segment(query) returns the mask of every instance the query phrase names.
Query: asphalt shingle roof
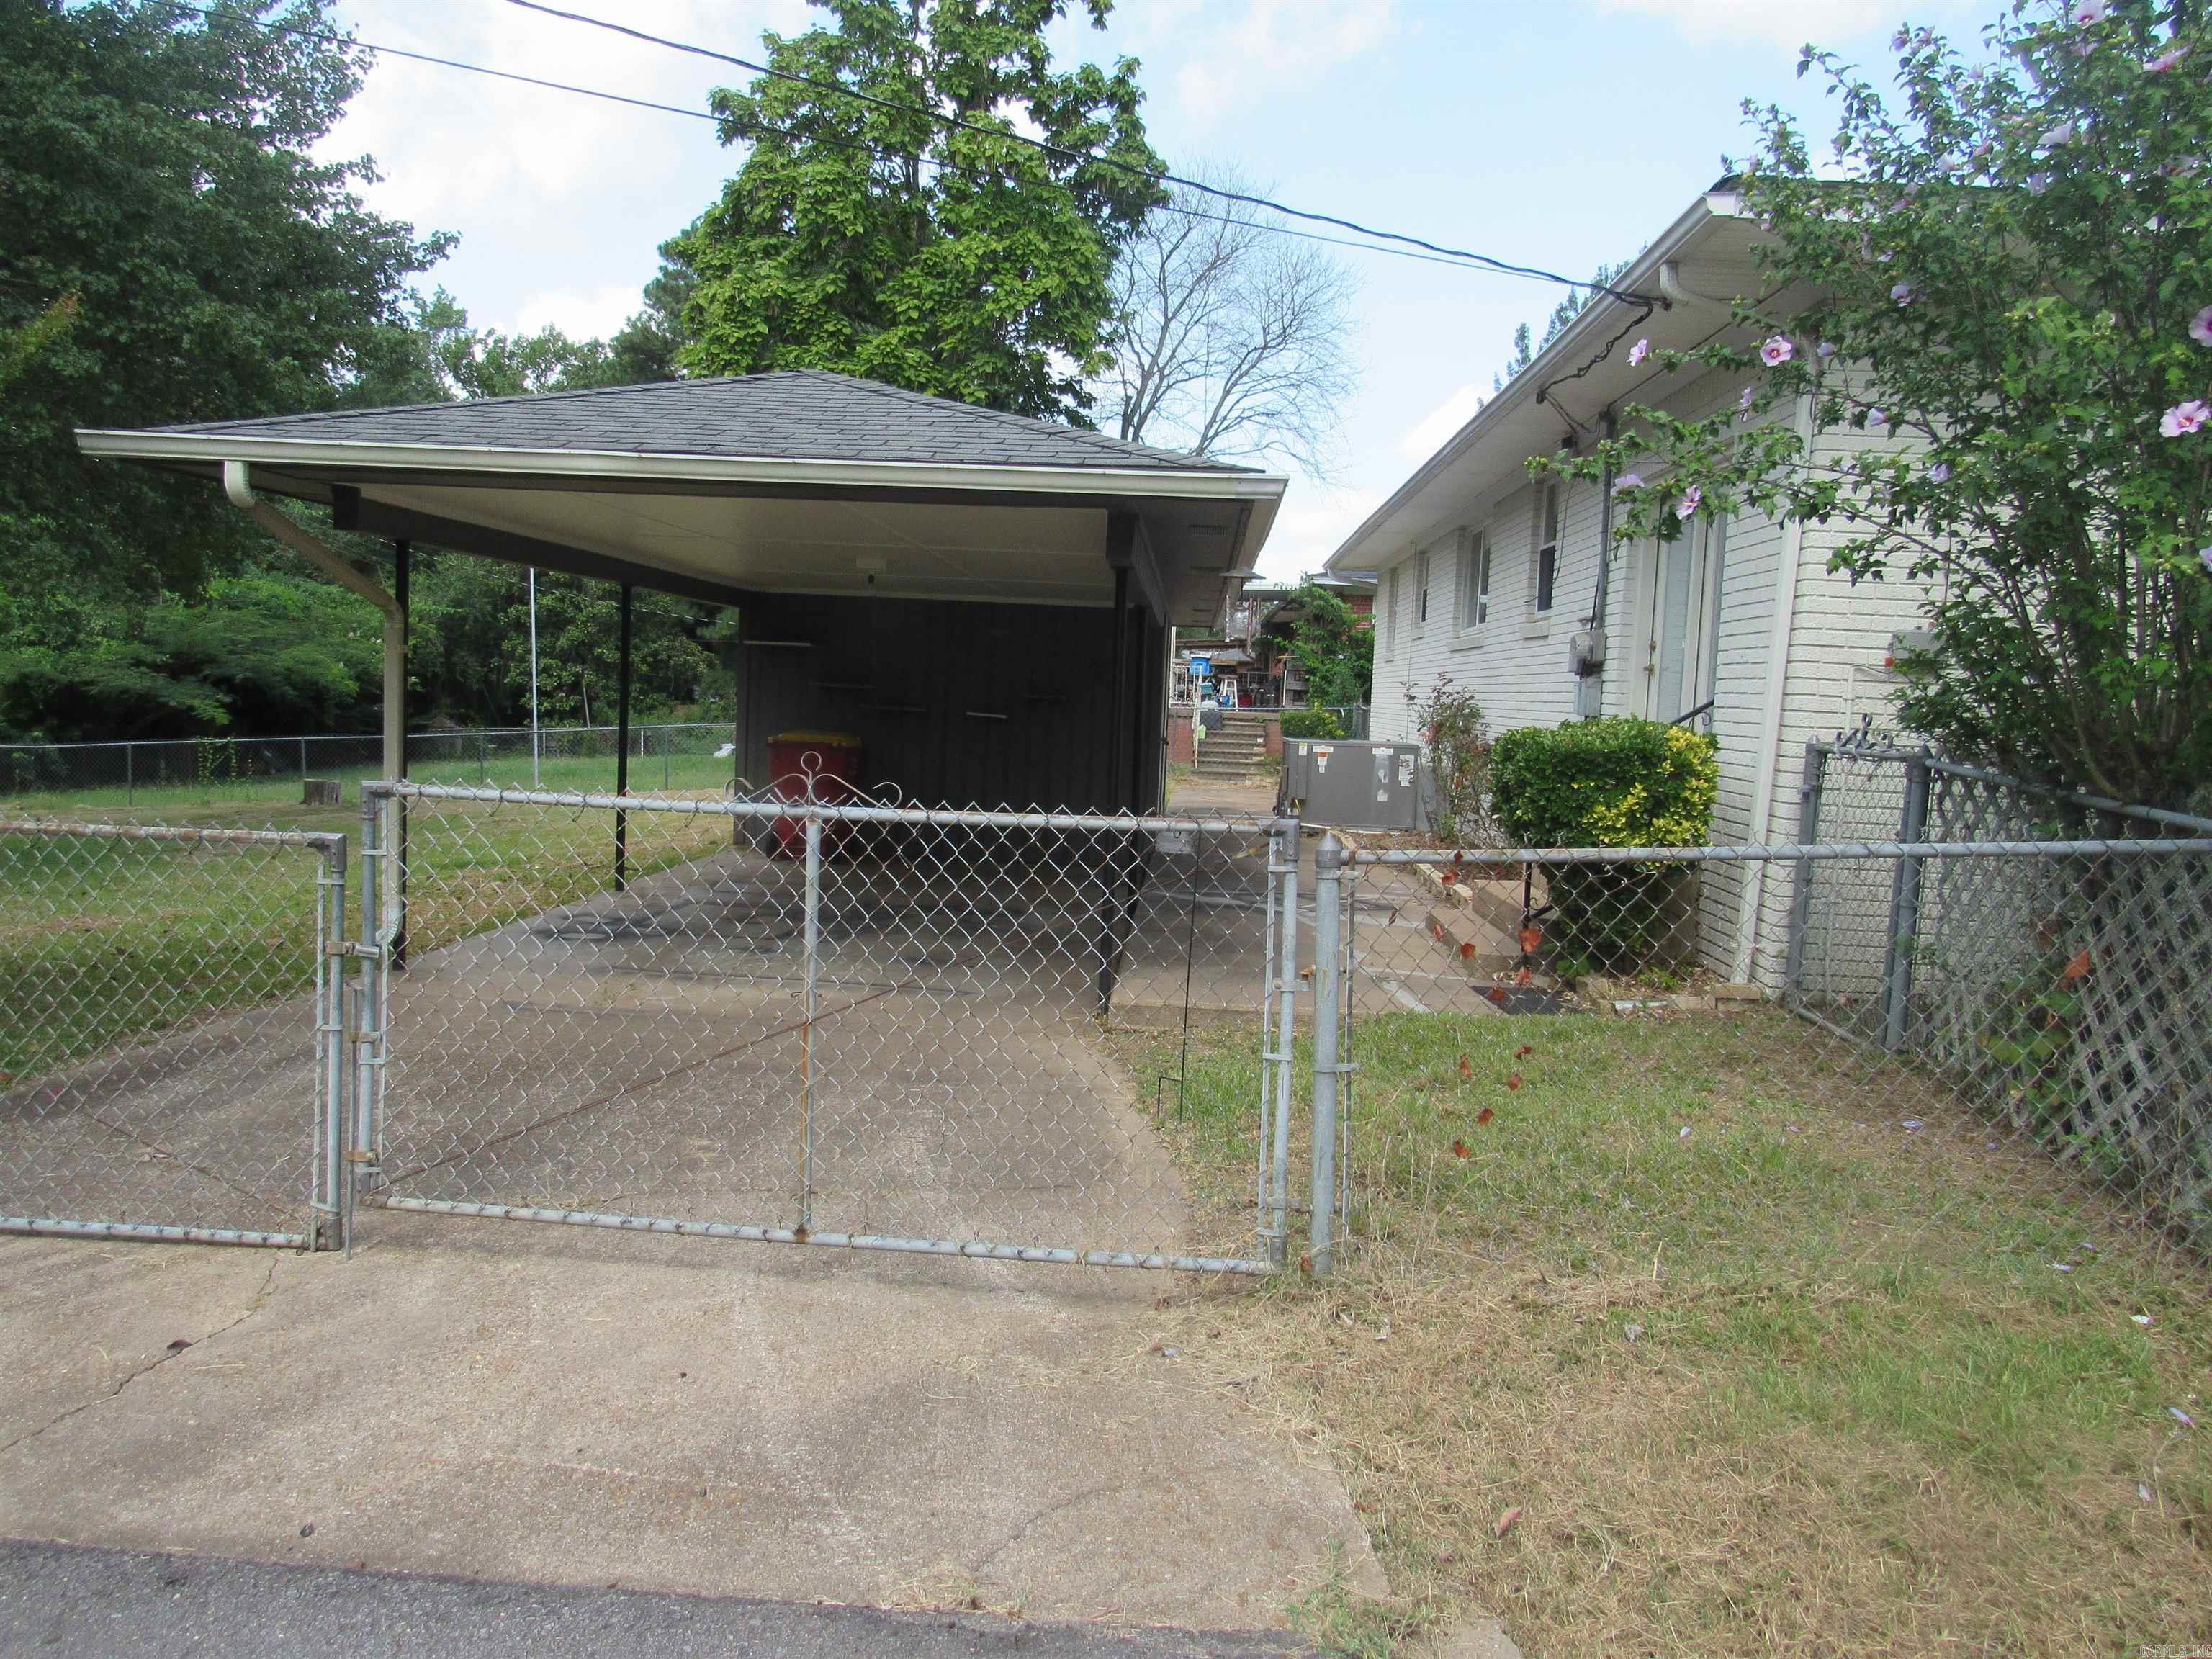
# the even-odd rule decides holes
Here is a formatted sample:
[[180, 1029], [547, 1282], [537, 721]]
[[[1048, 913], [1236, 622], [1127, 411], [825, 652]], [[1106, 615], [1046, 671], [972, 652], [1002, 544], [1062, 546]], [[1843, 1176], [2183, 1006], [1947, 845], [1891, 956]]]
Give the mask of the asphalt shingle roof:
[[814, 460], [1221, 472], [1252, 471], [1031, 418], [972, 406], [857, 378], [809, 369], [392, 408], [333, 411], [167, 427], [160, 431], [333, 441]]

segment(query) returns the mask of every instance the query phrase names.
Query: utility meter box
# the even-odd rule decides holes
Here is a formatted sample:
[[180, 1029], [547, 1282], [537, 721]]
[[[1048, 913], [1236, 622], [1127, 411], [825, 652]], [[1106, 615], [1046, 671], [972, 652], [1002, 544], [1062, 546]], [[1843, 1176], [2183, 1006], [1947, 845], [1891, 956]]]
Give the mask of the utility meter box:
[[1427, 760], [1420, 746], [1414, 743], [1301, 738], [1285, 743], [1279, 811], [1296, 813], [1308, 824], [1352, 829], [1418, 830], [1426, 822], [1429, 794]]

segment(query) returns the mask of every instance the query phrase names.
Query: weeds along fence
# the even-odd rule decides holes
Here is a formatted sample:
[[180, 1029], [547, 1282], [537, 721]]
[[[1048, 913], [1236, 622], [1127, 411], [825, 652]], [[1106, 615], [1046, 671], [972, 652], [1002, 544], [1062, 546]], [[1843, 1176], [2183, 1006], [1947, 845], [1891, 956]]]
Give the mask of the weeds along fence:
[[[0, 797], [134, 807], [185, 793], [251, 797], [287, 790], [310, 778], [356, 781], [375, 778], [381, 766], [381, 738], [373, 734], [205, 738], [138, 742], [0, 745]], [[618, 732], [613, 726], [453, 729], [409, 732], [406, 741], [410, 773], [434, 781], [515, 787], [611, 784]], [[713, 789], [727, 781], [733, 768], [727, 753], [732, 729], [726, 722], [633, 725], [629, 741], [635, 789]]]

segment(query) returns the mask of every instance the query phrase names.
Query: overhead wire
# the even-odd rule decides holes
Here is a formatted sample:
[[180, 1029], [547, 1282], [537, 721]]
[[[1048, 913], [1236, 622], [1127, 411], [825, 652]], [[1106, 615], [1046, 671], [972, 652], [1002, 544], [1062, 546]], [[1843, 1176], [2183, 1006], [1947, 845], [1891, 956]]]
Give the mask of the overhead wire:
[[1474, 251], [1449, 246], [1404, 233], [1379, 229], [1340, 216], [1293, 207], [1273, 199], [1064, 145], [904, 100], [887, 98], [836, 82], [782, 70], [733, 54], [532, 0], [507, 0], [520, 9], [597, 28], [671, 50], [730, 64], [763, 76], [852, 99], [893, 112], [919, 116], [939, 125], [1034, 149], [1060, 160], [1087, 164], [1311, 222], [1331, 226], [1366, 238], [1401, 244], [1434, 255], [1576, 289], [1587, 289], [1633, 303], [1651, 303], [1650, 297]]

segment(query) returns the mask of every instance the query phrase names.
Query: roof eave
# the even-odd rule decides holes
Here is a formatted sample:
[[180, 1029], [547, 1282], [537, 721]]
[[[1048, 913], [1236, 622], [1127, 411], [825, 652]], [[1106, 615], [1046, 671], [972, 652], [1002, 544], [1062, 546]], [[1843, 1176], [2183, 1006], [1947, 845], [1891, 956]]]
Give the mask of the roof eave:
[[[1591, 349], [1618, 321], [1619, 307], [1626, 302], [1601, 295], [1578, 313], [1549, 345], [1439, 447], [1340, 544], [1324, 562], [1323, 570], [1357, 569], [1373, 574], [1376, 551], [1370, 544], [1388, 528], [1390, 520], [1513, 413], [1536, 399], [1559, 370]], [[1660, 266], [1676, 258], [1705, 226], [1716, 220], [1741, 218], [1740, 195], [1725, 181], [1692, 201], [1613, 284], [1631, 292], [1656, 288]]]
[[405, 471], [437, 477], [476, 475], [680, 485], [684, 483], [933, 490], [1017, 490], [1030, 494], [1251, 501], [1272, 507], [1286, 489], [1286, 477], [1242, 470], [1034, 465], [714, 456], [626, 452], [333, 441], [249, 436], [233, 433], [183, 433], [82, 428], [75, 433], [80, 450], [88, 456], [168, 465], [212, 465], [232, 459], [289, 470]]

